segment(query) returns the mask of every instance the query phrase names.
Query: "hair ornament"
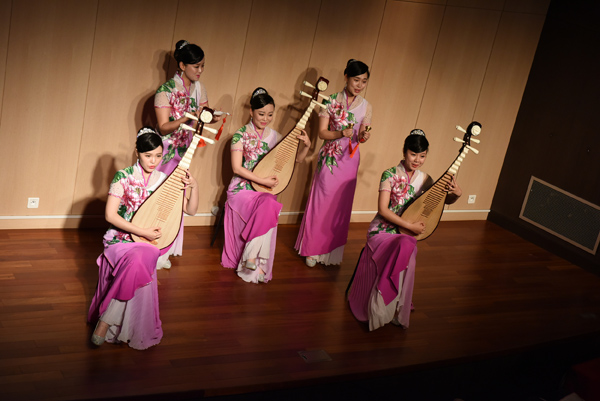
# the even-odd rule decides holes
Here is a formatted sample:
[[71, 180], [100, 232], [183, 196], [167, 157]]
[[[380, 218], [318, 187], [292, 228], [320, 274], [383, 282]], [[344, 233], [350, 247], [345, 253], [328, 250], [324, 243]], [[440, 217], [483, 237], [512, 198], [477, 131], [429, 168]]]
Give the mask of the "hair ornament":
[[425, 136], [424, 130], [423, 132], [421, 129], [413, 129], [410, 133], [410, 135], [418, 135]]
[[137, 136], [138, 137], [142, 135], [151, 133], [153, 134], [157, 134], [155, 130], [151, 128], [145, 127], [138, 131]]
[[188, 45], [190, 43], [186, 40], [184, 40], [182, 44], [178, 47], [178, 50], [180, 50], [184, 47]]
[[351, 59], [347, 62], [347, 66], [354, 62], [355, 62], [359, 61], [355, 59]]
[[257, 89], [252, 95], [252, 98], [261, 94], [267, 94], [267, 91], [262, 88]]

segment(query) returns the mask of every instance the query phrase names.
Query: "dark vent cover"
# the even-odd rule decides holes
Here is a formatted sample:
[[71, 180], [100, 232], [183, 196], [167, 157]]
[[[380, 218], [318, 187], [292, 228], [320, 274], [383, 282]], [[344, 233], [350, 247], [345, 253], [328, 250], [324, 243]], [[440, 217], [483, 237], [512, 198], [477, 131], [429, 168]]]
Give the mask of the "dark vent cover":
[[532, 176], [529, 185], [521, 211], [520, 218], [572, 244], [593, 254], [596, 253], [600, 239], [600, 207], [592, 204]]

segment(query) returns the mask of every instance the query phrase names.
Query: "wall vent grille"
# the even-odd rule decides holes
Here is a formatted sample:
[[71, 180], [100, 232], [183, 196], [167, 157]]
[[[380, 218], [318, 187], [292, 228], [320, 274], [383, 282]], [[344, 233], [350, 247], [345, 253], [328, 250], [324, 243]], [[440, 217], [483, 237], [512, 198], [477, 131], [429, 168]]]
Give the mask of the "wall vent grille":
[[520, 218], [592, 254], [596, 253], [600, 240], [600, 207], [575, 196], [563, 190], [532, 176], [529, 185], [521, 210]]

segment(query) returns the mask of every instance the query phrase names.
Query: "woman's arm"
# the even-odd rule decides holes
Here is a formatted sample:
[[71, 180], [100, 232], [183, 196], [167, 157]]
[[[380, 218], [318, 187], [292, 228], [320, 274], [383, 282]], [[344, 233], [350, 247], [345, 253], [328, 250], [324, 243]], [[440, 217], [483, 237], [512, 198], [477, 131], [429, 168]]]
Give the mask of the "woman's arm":
[[462, 190], [458, 185], [456, 181], [454, 175], [451, 180], [447, 187], [448, 196], [446, 198], [445, 203], [447, 204], [451, 204], [456, 202], [462, 194]]
[[378, 213], [389, 222], [396, 225], [417, 235], [423, 233], [425, 230], [425, 224], [421, 222], [410, 223], [396, 214], [388, 208], [390, 199], [390, 192], [386, 191], [379, 191], [378, 208]]
[[310, 139], [307, 134], [303, 129], [301, 133], [298, 137], [297, 137], [299, 141], [302, 141], [304, 145], [300, 152], [298, 154], [296, 160], [297, 164], [303, 162], [310, 148], [311, 144], [311, 143]]
[[118, 214], [118, 210], [120, 203], [120, 199], [109, 194], [105, 210], [105, 220], [122, 231], [128, 232], [140, 237], [143, 237], [151, 241], [158, 239], [161, 235], [161, 228], [159, 227], [142, 228], [137, 226], [132, 223], [125, 220]]
[[183, 210], [185, 213], [191, 216], [195, 215], [197, 211], [199, 203], [199, 193], [197, 181], [195, 179], [190, 173], [188, 169], [186, 169], [187, 175], [181, 179], [183, 184], [184, 184], [183, 189], [189, 189], [189, 191], [186, 191], [186, 197], [184, 197]]
[[190, 119], [184, 116], [183, 117], [173, 121], [169, 120], [171, 108], [167, 107], [155, 107], [155, 111], [157, 119], [158, 127], [160, 131], [161, 135], [166, 135], [171, 133], [179, 128], [182, 123], [189, 123], [189, 125], [193, 127], [195, 126], [195, 120], [190, 121]]
[[326, 140], [330, 140], [337, 139], [344, 137], [348, 137], [348, 138], [352, 137], [353, 133], [353, 128], [347, 128], [341, 131], [328, 131], [329, 123], [329, 117], [319, 117], [319, 138]]
[[232, 150], [231, 155], [231, 159], [232, 169], [235, 174], [245, 179], [270, 188], [274, 187], [278, 184], [278, 180], [276, 176], [271, 176], [263, 178], [256, 175], [251, 171], [243, 167], [243, 153], [240, 151]]

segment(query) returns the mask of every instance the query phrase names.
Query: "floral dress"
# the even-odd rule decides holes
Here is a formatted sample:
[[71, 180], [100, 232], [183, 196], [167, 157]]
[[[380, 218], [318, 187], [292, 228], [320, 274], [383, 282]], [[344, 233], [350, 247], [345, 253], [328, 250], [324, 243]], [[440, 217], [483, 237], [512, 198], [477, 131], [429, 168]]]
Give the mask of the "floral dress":
[[[246, 282], [258, 283], [258, 279], [261, 269], [265, 273], [264, 282], [272, 280], [273, 261], [275, 250], [278, 219], [282, 206], [272, 194], [254, 191], [249, 181], [235, 174], [228, 188], [225, 208], [224, 225], [225, 239], [222, 257], [222, 265], [227, 268], [237, 268], [237, 274]], [[243, 153], [242, 166], [251, 171], [256, 165], [277, 143], [281, 136], [275, 131], [267, 127], [264, 131], [262, 137], [256, 131], [252, 123], [242, 127], [234, 134], [231, 145], [231, 152], [239, 151]], [[255, 271], [244, 268], [244, 263], [249, 259], [255, 259], [257, 268]]]
[[[396, 225], [377, 214], [368, 228], [367, 243], [360, 257], [348, 298], [352, 312], [357, 319], [369, 323], [369, 329], [374, 330], [395, 319], [396, 324], [408, 328], [409, 324], [417, 251], [416, 240], [413, 236], [400, 233]], [[400, 216], [408, 203], [432, 184], [429, 175], [417, 169], [409, 179], [402, 164], [383, 171], [380, 183], [380, 191], [390, 191], [389, 210]]]
[[346, 244], [360, 159], [360, 148], [351, 158], [350, 151], [358, 145], [358, 136], [361, 125], [371, 125], [372, 107], [364, 98], [358, 95], [350, 105], [347, 101], [345, 91], [333, 94], [325, 103], [328, 107], [319, 114], [320, 118], [329, 118], [329, 131], [340, 131], [354, 123], [352, 138], [347, 137], [324, 141], [318, 155], [317, 167], [313, 179], [310, 192], [295, 248], [303, 256], [316, 257], [317, 261], [324, 264], [341, 264], [344, 246]]
[[[97, 259], [99, 270], [98, 284], [88, 312], [88, 320], [92, 325], [100, 319], [110, 325], [106, 337], [107, 342], [124, 342], [134, 349], [145, 349], [159, 343], [163, 335], [159, 312], [156, 273], [156, 266], [160, 251], [150, 244], [133, 242], [130, 234], [111, 226], [103, 237], [105, 250]], [[164, 173], [155, 170], [146, 180], [138, 163], [116, 173], [109, 190], [109, 196], [114, 196], [120, 199], [118, 214], [129, 222], [143, 201], [167, 178]]]
[[[170, 108], [169, 121], [174, 121], [184, 116], [186, 112], [193, 113], [203, 107], [208, 105], [208, 99], [204, 85], [198, 81], [194, 81], [188, 90], [185, 86], [180, 73], [176, 73], [174, 77], [159, 87], [155, 94], [154, 105], [155, 108]], [[193, 132], [179, 128], [174, 131], [163, 136], [163, 156], [161, 164], [157, 169], [169, 175], [174, 171], [191, 143], [193, 138]], [[164, 258], [171, 254], [178, 255], [182, 255], [183, 235], [183, 229], [179, 234]], [[198, 147], [205, 146], [202, 142]]]

